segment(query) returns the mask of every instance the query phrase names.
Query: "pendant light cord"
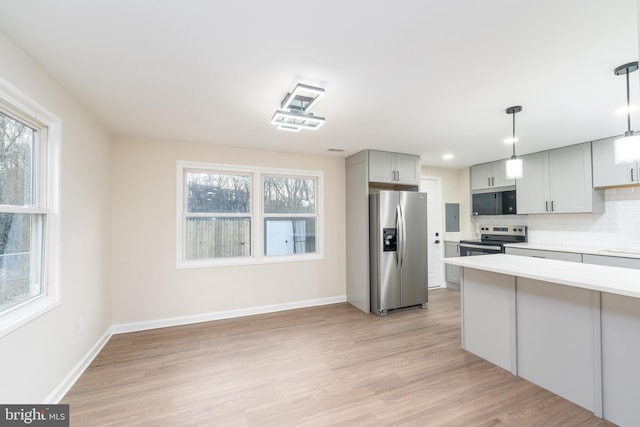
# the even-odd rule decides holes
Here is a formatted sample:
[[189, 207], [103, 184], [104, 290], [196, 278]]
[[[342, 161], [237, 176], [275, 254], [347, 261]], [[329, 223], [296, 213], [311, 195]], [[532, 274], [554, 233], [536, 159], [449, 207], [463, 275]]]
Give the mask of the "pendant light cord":
[[513, 127], [512, 144], [513, 148], [512, 159], [514, 159], [516, 158], [515, 151], [515, 143], [516, 139], [515, 134], [516, 136], [515, 127], [515, 112], [512, 114], [513, 118], [513, 124], [512, 129]]
[[629, 69], [627, 68], [625, 73], [626, 77], [627, 100], [627, 116], [628, 128], [628, 132], [631, 132], [631, 121], [630, 117], [631, 117], [630, 107], [630, 103], [629, 74]]

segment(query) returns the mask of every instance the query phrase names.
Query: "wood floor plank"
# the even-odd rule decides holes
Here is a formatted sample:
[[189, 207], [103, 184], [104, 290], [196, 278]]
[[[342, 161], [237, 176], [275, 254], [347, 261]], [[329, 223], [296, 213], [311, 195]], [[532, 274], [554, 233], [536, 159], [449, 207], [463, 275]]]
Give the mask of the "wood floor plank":
[[114, 336], [63, 399], [70, 406], [72, 426], [134, 425], [163, 426], [394, 426], [398, 425], [415, 426], [611, 426], [590, 412], [473, 355], [460, 349], [460, 293], [445, 289], [430, 291], [430, 308], [395, 311], [384, 317], [364, 313], [347, 304], [337, 304]]

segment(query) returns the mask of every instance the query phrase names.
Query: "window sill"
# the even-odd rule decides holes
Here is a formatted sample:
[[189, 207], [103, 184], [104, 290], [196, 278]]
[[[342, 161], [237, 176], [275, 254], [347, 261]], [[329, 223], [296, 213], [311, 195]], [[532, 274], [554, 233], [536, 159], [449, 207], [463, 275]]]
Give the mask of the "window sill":
[[255, 258], [256, 257], [212, 259], [184, 261], [178, 261], [176, 265], [176, 269], [186, 269], [209, 268], [241, 266], [258, 265], [262, 265], [280, 263], [306, 262], [323, 260], [324, 258], [323, 254], [312, 253], [314, 254], [297, 255], [293, 256], [274, 256]]
[[51, 296], [42, 295], [11, 310], [0, 316], [0, 337], [4, 336], [8, 334], [27, 323], [39, 317], [45, 313], [53, 309], [60, 304], [60, 300]]

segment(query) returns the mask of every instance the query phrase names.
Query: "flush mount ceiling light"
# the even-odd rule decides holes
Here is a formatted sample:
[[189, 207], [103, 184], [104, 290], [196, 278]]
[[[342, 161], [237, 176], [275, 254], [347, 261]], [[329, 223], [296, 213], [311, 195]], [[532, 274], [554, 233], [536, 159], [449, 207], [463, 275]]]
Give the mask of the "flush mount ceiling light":
[[615, 140], [614, 144], [615, 158], [615, 163], [623, 163], [634, 162], [640, 159], [640, 136], [631, 130], [631, 113], [629, 83], [629, 73], [638, 70], [638, 61], [618, 66], [614, 71], [614, 75], [625, 75], [626, 77], [627, 104], [626, 108], [627, 120], [627, 130], [621, 138]]
[[318, 129], [326, 120], [322, 117], [315, 116], [308, 111], [315, 105], [324, 94], [324, 89], [302, 84], [297, 84], [293, 91], [287, 94], [281, 103], [281, 109], [277, 110], [271, 120], [272, 124], [276, 125], [278, 129], [297, 132], [301, 129]]
[[512, 142], [513, 150], [511, 158], [506, 162], [506, 179], [515, 179], [522, 178], [523, 174], [523, 163], [522, 159], [517, 159], [515, 152], [515, 143], [517, 140], [515, 132], [515, 114], [523, 110], [521, 106], [513, 106], [506, 109], [506, 113], [513, 115], [513, 125], [512, 127], [513, 131], [512, 138], [508, 140], [505, 140], [505, 142]]

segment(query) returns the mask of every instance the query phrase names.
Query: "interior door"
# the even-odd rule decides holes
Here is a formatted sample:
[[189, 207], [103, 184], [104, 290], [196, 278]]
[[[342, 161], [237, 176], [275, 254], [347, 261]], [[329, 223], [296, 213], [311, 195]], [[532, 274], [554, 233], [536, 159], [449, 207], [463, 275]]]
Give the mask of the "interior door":
[[443, 268], [441, 260], [442, 256], [442, 231], [441, 196], [441, 181], [439, 177], [429, 177], [420, 179], [420, 192], [425, 192], [428, 194], [427, 213], [427, 253], [428, 281], [429, 287], [444, 287], [443, 272]]

